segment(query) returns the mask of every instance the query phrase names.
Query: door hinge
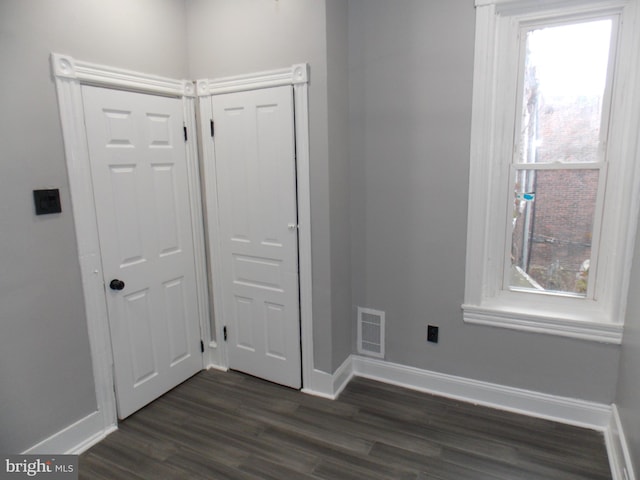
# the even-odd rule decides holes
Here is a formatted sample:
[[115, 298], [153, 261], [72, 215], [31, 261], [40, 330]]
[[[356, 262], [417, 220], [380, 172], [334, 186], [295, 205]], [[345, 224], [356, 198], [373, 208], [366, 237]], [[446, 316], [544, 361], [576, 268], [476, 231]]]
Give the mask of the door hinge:
[[214, 136], [214, 123], [213, 119], [210, 119], [210, 132], [212, 139]]
[[203, 339], [202, 341], [201, 339], [200, 344], [201, 353], [204, 353], [205, 350], [204, 345]]
[[225, 325], [223, 328], [223, 335], [224, 341], [227, 341], [228, 336], [227, 333], [227, 328]]
[[183, 126], [184, 138], [184, 139], [186, 143], [188, 139], [187, 128], [186, 126]]

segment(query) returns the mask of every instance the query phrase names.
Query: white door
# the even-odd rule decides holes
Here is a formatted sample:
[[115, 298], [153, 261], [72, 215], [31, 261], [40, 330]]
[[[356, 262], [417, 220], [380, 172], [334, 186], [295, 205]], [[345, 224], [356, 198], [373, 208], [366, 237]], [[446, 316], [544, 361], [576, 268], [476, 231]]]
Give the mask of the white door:
[[295, 388], [301, 388], [301, 367], [298, 268], [298, 250], [293, 95], [291, 86], [272, 88], [212, 96], [212, 106], [215, 129], [214, 144], [218, 194], [222, 259], [222, 308], [228, 335], [227, 339], [229, 367], [281, 384]]
[[196, 373], [202, 368], [189, 197], [183, 129], [182, 101], [178, 99], [86, 86], [82, 90], [103, 270], [114, 361], [116, 394], [119, 418], [124, 418]]

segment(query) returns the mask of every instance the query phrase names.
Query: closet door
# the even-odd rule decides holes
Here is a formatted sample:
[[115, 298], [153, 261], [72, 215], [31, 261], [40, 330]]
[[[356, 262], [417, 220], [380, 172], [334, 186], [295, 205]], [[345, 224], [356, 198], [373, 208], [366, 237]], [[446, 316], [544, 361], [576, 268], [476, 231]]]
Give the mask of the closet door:
[[212, 106], [215, 129], [214, 141], [216, 177], [220, 217], [220, 239], [222, 247], [222, 305], [227, 334], [229, 367], [293, 388], [301, 388], [301, 362], [298, 263], [298, 244], [293, 92], [291, 85], [212, 96]]

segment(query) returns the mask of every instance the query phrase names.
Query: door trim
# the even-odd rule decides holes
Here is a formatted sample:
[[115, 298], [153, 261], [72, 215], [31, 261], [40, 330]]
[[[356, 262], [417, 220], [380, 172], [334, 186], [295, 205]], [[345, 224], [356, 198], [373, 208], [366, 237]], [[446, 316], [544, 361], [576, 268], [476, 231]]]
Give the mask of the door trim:
[[[222, 264], [221, 246], [217, 232], [219, 225], [219, 211], [214, 146], [209, 125], [212, 118], [211, 96], [221, 94], [288, 85], [292, 85], [294, 98], [297, 187], [298, 224], [299, 228], [299, 273], [301, 340], [302, 376], [303, 389], [310, 392], [315, 391], [315, 371], [313, 365], [313, 324], [312, 289], [311, 233], [309, 126], [308, 86], [309, 76], [309, 65], [305, 63], [294, 65], [288, 68], [215, 79], [202, 79], [197, 81], [197, 94], [199, 98], [200, 130], [202, 142], [203, 168], [207, 215], [206, 219], [212, 272], [220, 271]], [[223, 337], [223, 315], [220, 303], [214, 301], [215, 337], [210, 337], [210, 366], [224, 369], [228, 368], [227, 350], [224, 341], [215, 341]], [[218, 275], [211, 275], [214, 298], [222, 298], [222, 285]]]
[[117, 425], [116, 404], [114, 386], [112, 349], [108, 321], [106, 298], [102, 275], [101, 253], [97, 226], [81, 89], [82, 84], [174, 97], [182, 99], [184, 123], [190, 134], [186, 145], [187, 167], [191, 213], [191, 226], [193, 235], [199, 320], [202, 336], [209, 338], [209, 312], [203, 218], [201, 198], [195, 115], [195, 85], [192, 81], [166, 78], [77, 60], [69, 56], [53, 53], [50, 58], [52, 71], [56, 86], [70, 190], [81, 274], [98, 410], [101, 414], [104, 432]]

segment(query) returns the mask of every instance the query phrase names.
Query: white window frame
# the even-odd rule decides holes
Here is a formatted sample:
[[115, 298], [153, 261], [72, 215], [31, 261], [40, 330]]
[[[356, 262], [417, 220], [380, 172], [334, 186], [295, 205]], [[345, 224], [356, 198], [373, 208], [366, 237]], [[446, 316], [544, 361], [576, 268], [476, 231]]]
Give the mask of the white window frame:
[[[640, 123], [640, 63], [637, 53], [640, 49], [640, 0], [476, 0], [476, 36], [472, 117], [465, 298], [462, 306], [466, 322], [617, 344], [621, 342], [640, 201], [640, 160], [638, 138]], [[620, 21], [615, 60], [606, 158], [610, 159], [601, 171], [606, 179], [597, 272], [590, 272], [590, 290], [587, 298], [563, 295], [514, 291], [504, 287], [508, 213], [510, 209], [509, 180], [514, 144], [514, 129], [517, 119], [520, 33], [523, 27], [530, 24], [619, 15]]]

